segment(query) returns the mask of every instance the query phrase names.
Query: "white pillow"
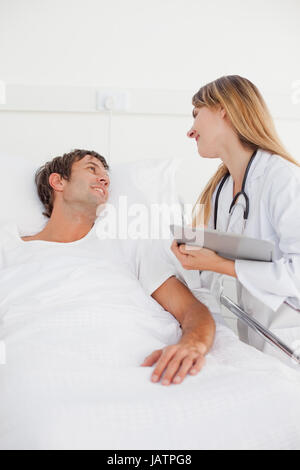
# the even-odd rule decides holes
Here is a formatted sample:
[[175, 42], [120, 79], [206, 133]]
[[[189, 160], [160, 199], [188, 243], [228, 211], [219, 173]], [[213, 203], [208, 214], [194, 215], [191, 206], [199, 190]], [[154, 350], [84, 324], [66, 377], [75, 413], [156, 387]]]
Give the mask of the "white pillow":
[[[34, 180], [35, 172], [43, 163], [39, 165], [21, 157], [9, 156], [0, 154], [0, 163], [2, 178], [0, 189], [1, 210], [0, 215], [0, 226], [10, 222], [18, 224], [21, 235], [31, 235], [41, 231], [49, 219], [43, 215], [43, 206], [39, 199]], [[177, 202], [177, 196], [175, 186], [175, 174], [179, 161], [175, 159], [148, 159], [133, 162], [110, 165], [110, 175], [111, 181], [109, 203], [118, 206], [120, 196], [126, 196], [128, 205], [136, 203], [146, 204], [157, 203], [155, 204], [166, 203], [171, 204]]]
[[37, 169], [37, 165], [21, 157], [9, 156], [0, 155], [0, 166], [2, 176], [0, 188], [0, 199], [1, 203], [0, 218], [0, 226], [10, 223], [17, 223], [20, 229], [22, 235], [31, 235], [41, 230], [48, 219], [43, 214], [43, 206], [38, 197], [34, 180], [35, 173]]
[[[118, 193], [119, 194], [124, 191], [127, 184], [122, 175], [129, 175], [131, 184], [133, 185], [135, 193], [137, 190], [144, 195], [145, 201], [149, 204], [160, 204], [165, 203], [170, 204], [178, 202], [178, 197], [176, 189], [176, 174], [180, 161], [179, 159], [146, 159], [123, 164], [113, 165], [112, 168], [112, 179], [114, 184], [114, 170], [116, 170]], [[112, 195], [115, 188], [113, 183], [112, 185]], [[119, 180], [121, 176], [122, 181]], [[124, 188], [124, 181], [126, 185]]]

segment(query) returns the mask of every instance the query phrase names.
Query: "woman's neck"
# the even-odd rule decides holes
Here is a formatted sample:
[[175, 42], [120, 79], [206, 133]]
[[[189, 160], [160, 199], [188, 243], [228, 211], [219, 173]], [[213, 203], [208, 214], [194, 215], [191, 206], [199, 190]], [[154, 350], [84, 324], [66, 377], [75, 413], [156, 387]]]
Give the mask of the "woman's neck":
[[234, 185], [234, 195], [241, 190], [242, 184], [247, 167], [253, 153], [253, 149], [244, 146], [238, 141], [229, 146], [231, 148], [224, 148], [221, 159], [224, 163], [228, 169], [233, 179]]

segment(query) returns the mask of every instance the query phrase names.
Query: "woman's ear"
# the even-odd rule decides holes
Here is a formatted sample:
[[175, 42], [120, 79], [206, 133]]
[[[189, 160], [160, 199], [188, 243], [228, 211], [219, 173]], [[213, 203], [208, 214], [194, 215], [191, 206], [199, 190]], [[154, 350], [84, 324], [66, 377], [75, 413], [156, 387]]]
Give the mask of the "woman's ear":
[[60, 192], [63, 191], [64, 185], [64, 180], [59, 173], [51, 173], [49, 177], [49, 183], [52, 188], [56, 191]]
[[220, 111], [220, 115], [224, 120], [227, 116], [227, 114], [225, 109], [221, 107], [220, 106], [219, 113]]

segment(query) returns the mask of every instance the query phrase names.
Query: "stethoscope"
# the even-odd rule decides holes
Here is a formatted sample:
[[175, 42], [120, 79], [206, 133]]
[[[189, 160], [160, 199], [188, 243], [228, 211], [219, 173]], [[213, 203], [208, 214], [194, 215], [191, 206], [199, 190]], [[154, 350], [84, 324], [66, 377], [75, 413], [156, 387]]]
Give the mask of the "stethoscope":
[[[252, 155], [247, 166], [243, 179], [241, 191], [237, 193], [233, 199], [229, 211], [230, 214], [239, 196], [243, 195], [245, 200], [246, 206], [244, 212], [244, 226], [245, 226], [249, 213], [249, 199], [245, 191], [245, 187], [248, 174], [252, 163], [257, 153], [257, 148]], [[217, 191], [216, 195], [214, 211], [214, 228], [216, 231], [217, 227], [218, 207], [220, 194], [223, 187], [230, 174], [229, 171], [222, 179]]]

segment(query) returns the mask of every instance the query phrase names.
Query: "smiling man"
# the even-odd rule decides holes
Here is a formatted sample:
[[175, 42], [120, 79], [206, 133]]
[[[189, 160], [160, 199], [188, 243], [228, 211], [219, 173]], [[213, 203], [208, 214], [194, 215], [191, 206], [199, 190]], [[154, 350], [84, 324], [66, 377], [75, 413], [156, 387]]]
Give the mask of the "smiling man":
[[104, 157], [93, 151], [76, 150], [61, 157], [57, 157], [47, 163], [37, 171], [35, 179], [39, 196], [45, 208], [44, 214], [50, 219], [43, 230], [34, 236], [22, 237], [24, 241], [35, 240], [56, 241], [65, 243], [75, 241], [85, 236], [94, 224], [98, 206], [105, 203], [108, 198], [108, 190], [110, 183], [108, 172], [109, 167]]
[[[156, 300], [158, 305], [146, 294], [137, 280], [142, 274], [132, 272], [119, 251], [118, 240], [100, 240], [95, 233], [95, 222], [100, 204], [105, 204], [109, 197], [109, 168], [105, 158], [93, 151], [77, 150], [53, 159], [36, 172], [36, 183], [39, 196], [45, 208], [45, 215], [50, 219], [41, 232], [33, 235], [20, 237], [18, 233], [7, 233], [1, 246], [4, 261], [0, 269], [18, 268], [17, 276], [22, 269], [23, 286], [19, 298], [16, 292], [13, 305], [19, 305], [21, 312], [31, 309], [32, 298], [39, 307], [39, 319], [47, 318], [47, 312], [58, 321], [69, 317], [70, 325], [75, 321], [72, 315], [79, 315], [86, 327], [97, 338], [93, 346], [101, 357], [107, 353], [107, 361], [113, 364], [127, 363], [135, 366], [137, 358], [144, 367], [156, 365], [151, 377], [153, 383], [162, 380], [163, 385], [182, 382], [188, 373], [194, 375], [201, 371], [205, 356], [213, 343], [215, 332], [215, 323], [207, 307], [195, 298], [187, 287], [175, 277], [173, 269], [162, 261], [151, 256], [152, 270], [151, 288], [148, 293]], [[64, 338], [60, 329], [57, 335], [57, 351], [60, 337], [66, 354], [77, 354], [77, 345], [68, 335]], [[148, 258], [139, 259], [140, 273], [149, 273]], [[155, 324], [149, 334], [141, 324], [141, 316], [146, 323], [152, 320]], [[11, 274], [1, 291], [9, 293]], [[78, 347], [82, 340], [81, 336], [88, 333], [78, 332]], [[168, 312], [174, 317], [166, 327]], [[93, 312], [93, 321], [89, 323], [89, 314], [84, 311]], [[8, 246], [15, 245], [13, 250], [8, 250]], [[62, 312], [57, 317], [52, 312]], [[73, 343], [69, 348], [67, 338]], [[45, 345], [48, 340], [47, 334], [44, 338]], [[148, 347], [150, 355], [146, 355]], [[123, 315], [117, 320], [119, 314]]]

